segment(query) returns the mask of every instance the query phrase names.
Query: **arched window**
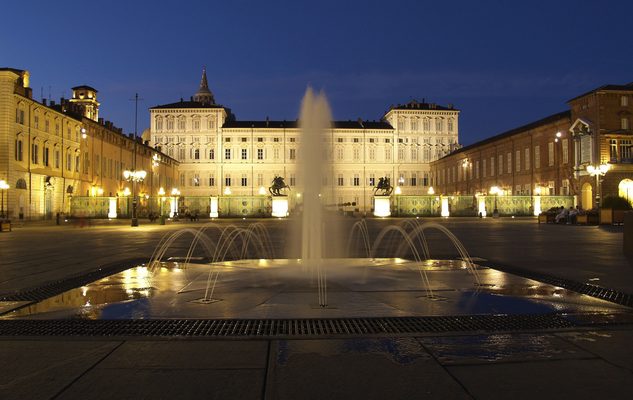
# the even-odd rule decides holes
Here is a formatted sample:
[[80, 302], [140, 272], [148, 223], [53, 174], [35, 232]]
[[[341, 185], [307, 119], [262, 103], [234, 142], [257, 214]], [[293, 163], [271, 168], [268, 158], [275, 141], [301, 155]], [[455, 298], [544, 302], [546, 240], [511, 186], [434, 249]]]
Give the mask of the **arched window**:
[[185, 130], [186, 126], [186, 119], [184, 116], [180, 116], [179, 118], [178, 116], [178, 130], [183, 131]]
[[163, 119], [161, 116], [157, 116], [155, 119], [155, 130], [158, 131], [162, 131], [163, 129]]
[[19, 134], [16, 136], [15, 143], [15, 160], [18, 161], [23, 161], [23, 141], [22, 136], [23, 135]]
[[26, 181], [23, 179], [21, 178], [17, 180], [15, 187], [17, 189], [27, 189]]

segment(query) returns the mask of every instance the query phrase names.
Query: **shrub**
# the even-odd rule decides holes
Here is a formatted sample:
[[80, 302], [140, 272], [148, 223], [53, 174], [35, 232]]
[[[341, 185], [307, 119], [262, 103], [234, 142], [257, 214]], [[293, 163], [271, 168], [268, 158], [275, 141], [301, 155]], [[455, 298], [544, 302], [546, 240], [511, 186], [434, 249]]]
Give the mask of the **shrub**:
[[606, 196], [602, 203], [602, 208], [606, 209], [623, 210], [630, 210], [633, 208], [627, 199], [623, 197], [617, 196]]

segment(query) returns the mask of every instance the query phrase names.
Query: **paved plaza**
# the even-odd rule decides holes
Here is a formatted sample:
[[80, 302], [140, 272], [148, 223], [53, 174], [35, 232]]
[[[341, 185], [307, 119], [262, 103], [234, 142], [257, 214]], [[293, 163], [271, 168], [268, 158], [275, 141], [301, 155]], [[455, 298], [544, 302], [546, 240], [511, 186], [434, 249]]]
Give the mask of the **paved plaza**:
[[[633, 319], [625, 318], [616, 323], [542, 330], [480, 331], [375, 335], [288, 336], [234, 339], [173, 336], [3, 336], [0, 341], [0, 399], [103, 398], [330, 399], [347, 398], [512, 399], [586, 398], [629, 399], [633, 381]], [[482, 219], [431, 219], [450, 229], [462, 242], [471, 256], [490, 264], [559, 277], [627, 293], [633, 292], [633, 262], [622, 254], [623, 227], [540, 225], [533, 219]], [[175, 222], [163, 226], [141, 222], [138, 228], [128, 227], [127, 221], [103, 222], [89, 226], [31, 223], [0, 234], [0, 296], [93, 271], [100, 266], [134, 258], [149, 258], [159, 240], [166, 234], [184, 228], [199, 228], [203, 223]], [[260, 220], [267, 226], [276, 250], [283, 254], [288, 221]], [[443, 241], [430, 235], [429, 240], [432, 257], [455, 257], [454, 250]], [[368, 220], [371, 233], [388, 224], [399, 220]], [[170, 251], [171, 256], [185, 256], [187, 241], [177, 243]], [[253, 221], [227, 220], [220, 223], [248, 224]]]

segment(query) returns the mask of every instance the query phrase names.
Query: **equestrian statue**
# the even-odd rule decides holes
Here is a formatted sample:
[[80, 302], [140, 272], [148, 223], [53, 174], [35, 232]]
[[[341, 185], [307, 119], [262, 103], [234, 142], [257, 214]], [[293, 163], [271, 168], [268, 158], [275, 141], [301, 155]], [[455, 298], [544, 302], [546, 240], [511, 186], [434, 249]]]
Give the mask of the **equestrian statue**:
[[392, 193], [393, 189], [393, 188], [390, 184], [390, 179], [387, 177], [380, 177], [377, 185], [375, 186], [374, 191], [374, 195], [377, 196], [388, 196]]
[[290, 186], [289, 186], [284, 182], [284, 178], [280, 176], [275, 176], [270, 187], [269, 188], [269, 192], [270, 192], [272, 196], [285, 196], [281, 192], [282, 189], [286, 189], [290, 190]]

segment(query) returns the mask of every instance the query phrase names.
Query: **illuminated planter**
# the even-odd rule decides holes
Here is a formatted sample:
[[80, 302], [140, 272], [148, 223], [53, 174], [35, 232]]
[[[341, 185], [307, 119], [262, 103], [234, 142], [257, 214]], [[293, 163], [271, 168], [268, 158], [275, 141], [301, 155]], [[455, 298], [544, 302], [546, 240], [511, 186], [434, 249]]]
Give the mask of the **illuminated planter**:
[[218, 208], [218, 197], [217, 197], [213, 196], [215, 197], [210, 197], [210, 218], [217, 218], [219, 217]]
[[391, 215], [390, 206], [390, 196], [374, 196], [374, 216], [379, 217], [388, 217]]
[[110, 198], [109, 201], [109, 205], [108, 218], [117, 218], [117, 199], [115, 198]]
[[484, 197], [480, 197], [478, 203], [478, 211], [480, 216], [482, 217], [486, 217], [487, 215], [485, 199]]
[[288, 216], [288, 198], [285, 196], [272, 196], [272, 216], [282, 218]]
[[542, 211], [541, 206], [541, 197], [539, 196], [534, 196], [534, 207], [533, 214], [534, 216], [538, 216], [540, 215]]
[[449, 217], [450, 214], [449, 209], [449, 202], [448, 204], [449, 198], [447, 197], [442, 197], [441, 200], [441, 216], [444, 217]]
[[170, 200], [170, 215], [169, 213], [170, 218], [172, 218], [177, 214], [178, 210], [178, 198], [176, 197], [172, 197]]

